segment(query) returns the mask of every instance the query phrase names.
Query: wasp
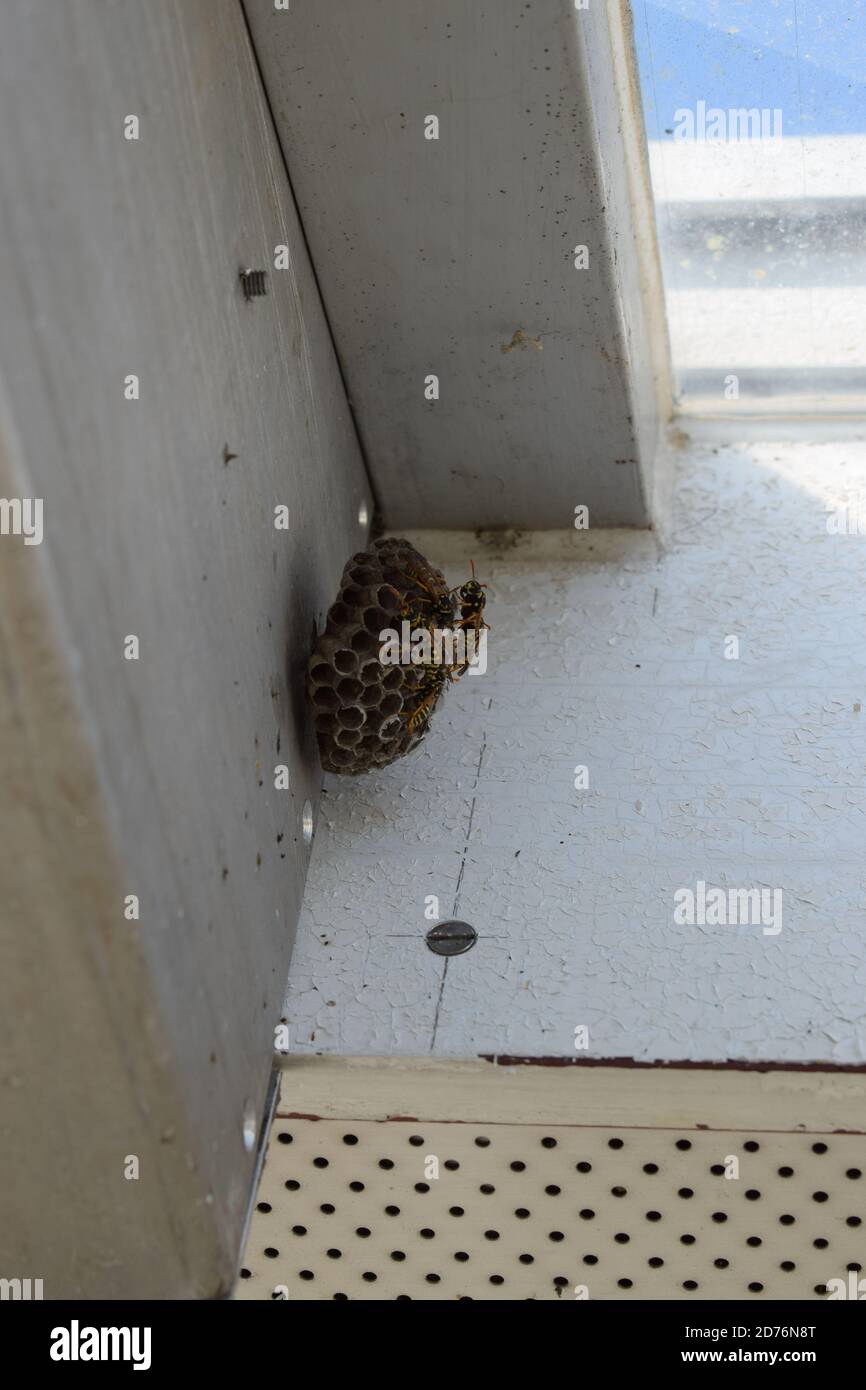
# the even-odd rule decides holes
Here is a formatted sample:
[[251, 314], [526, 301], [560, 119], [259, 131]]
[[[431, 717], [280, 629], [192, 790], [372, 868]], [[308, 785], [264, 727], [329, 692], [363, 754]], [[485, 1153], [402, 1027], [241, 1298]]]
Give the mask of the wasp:
[[449, 593], [435, 595], [429, 600], [418, 595], [406, 594], [400, 613], [401, 619], [409, 622], [413, 630], [419, 628], [430, 630], [438, 626], [451, 627], [454, 621], [454, 611], [453, 602]]
[[450, 592], [444, 587], [433, 587], [414, 570], [407, 570], [408, 575], [426, 596], [408, 594], [404, 606], [412, 611], [400, 614], [412, 620], [413, 615], [418, 617], [417, 625], [431, 628], [437, 625], [450, 626], [454, 619], [454, 603]]
[[409, 622], [411, 629], [428, 627], [431, 621], [425, 606], [425, 601], [418, 596], [406, 593], [400, 611], [400, 620]]
[[[423, 629], [430, 631], [440, 623], [449, 627], [454, 623], [454, 604], [451, 594], [447, 589], [433, 588], [419, 575], [413, 572], [410, 576], [418, 587], [423, 590], [423, 594], [406, 593], [400, 612], [401, 619], [410, 623], [412, 630]], [[442, 690], [451, 677], [451, 668], [446, 665], [425, 665], [421, 681], [415, 693], [415, 700], [408, 712], [407, 725], [411, 732], [425, 729]]]
[[484, 591], [487, 585], [476, 580], [474, 562], [470, 561], [472, 578], [451, 591], [458, 594], [461, 619], [457, 626], [463, 628], [472, 627], [477, 637], [483, 628], [489, 629], [489, 625], [483, 619], [483, 613], [486, 603], [486, 595]]
[[[458, 594], [460, 610], [460, 619], [456, 625], [457, 629], [463, 629], [464, 634], [468, 628], [473, 632], [476, 645], [482, 629], [489, 629], [489, 625], [484, 621], [483, 614], [486, 603], [485, 584], [478, 581], [475, 575], [474, 561], [470, 561], [472, 578], [450, 592]], [[454, 666], [451, 671], [451, 679], [456, 682], [469, 668], [471, 661], [467, 660], [460, 664]]]
[[[470, 561], [471, 578], [450, 590], [438, 585], [431, 586], [427, 579], [414, 571], [408, 571], [409, 576], [422, 593], [405, 595], [400, 617], [409, 621], [413, 628], [426, 627], [429, 631], [438, 626], [474, 631], [476, 641], [481, 630], [489, 628], [483, 617], [486, 600], [486, 584], [477, 581], [474, 562]], [[425, 729], [445, 685], [459, 679], [469, 667], [469, 661], [458, 663], [425, 666], [423, 676], [416, 692], [416, 698], [407, 715], [407, 727], [413, 732]], [[455, 623], [454, 594], [459, 604], [461, 618]]]
[[450, 669], [444, 666], [427, 667], [417, 692], [418, 700], [409, 713], [407, 722], [409, 730], [413, 731], [426, 726], [442, 690], [451, 677]]

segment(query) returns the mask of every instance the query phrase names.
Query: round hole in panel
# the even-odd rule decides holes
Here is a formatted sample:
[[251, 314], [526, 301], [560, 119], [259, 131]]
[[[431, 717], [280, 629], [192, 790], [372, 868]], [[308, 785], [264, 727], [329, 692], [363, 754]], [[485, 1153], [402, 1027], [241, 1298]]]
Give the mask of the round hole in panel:
[[[477, 1123], [355, 1119], [343, 1100], [341, 1120], [286, 1118], [275, 1121], [235, 1297], [271, 1299], [276, 1285], [303, 1299], [446, 1300], [564, 1298], [581, 1282], [591, 1298], [808, 1299], [827, 1286], [816, 1283], [861, 1267], [863, 1219], [851, 1197], [863, 1188], [862, 1137], [839, 1134], [828, 1144], [801, 1133], [741, 1134], [716, 1130], [685, 1135], [650, 1129], [623, 1131], [485, 1121], [483, 1108]], [[414, 1183], [428, 1153], [439, 1156], [441, 1180]], [[729, 1178], [724, 1164], [738, 1153], [743, 1183]], [[592, 1235], [589, 1251], [573, 1240], [580, 1229]]]

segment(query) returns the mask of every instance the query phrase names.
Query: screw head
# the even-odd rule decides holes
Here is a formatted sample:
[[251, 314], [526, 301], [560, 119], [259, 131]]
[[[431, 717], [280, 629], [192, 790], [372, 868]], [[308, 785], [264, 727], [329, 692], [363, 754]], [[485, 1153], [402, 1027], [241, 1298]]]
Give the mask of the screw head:
[[426, 936], [426, 944], [433, 953], [442, 956], [455, 956], [465, 953], [474, 946], [478, 938], [475, 929], [468, 923], [456, 919], [437, 924], [429, 930]]
[[247, 267], [240, 270], [239, 275], [245, 299], [249, 301], [253, 298], [267, 294], [266, 271]]

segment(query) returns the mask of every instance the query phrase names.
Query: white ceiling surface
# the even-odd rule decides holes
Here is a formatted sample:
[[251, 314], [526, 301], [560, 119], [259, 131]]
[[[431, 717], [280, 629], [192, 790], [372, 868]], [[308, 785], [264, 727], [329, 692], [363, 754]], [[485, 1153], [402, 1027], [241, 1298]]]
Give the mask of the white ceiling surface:
[[[866, 530], [866, 444], [818, 445], [691, 446], [683, 452], [671, 534], [662, 553], [647, 532], [542, 533], [496, 548], [459, 533], [413, 533], [414, 542], [457, 583], [473, 558], [489, 586], [490, 670], [450, 689], [419, 752], [377, 776], [327, 780], [285, 1006], [293, 1053], [471, 1056], [478, 1054], [855, 1063], [866, 1060], [866, 863], [865, 536], [829, 534], [827, 505], [862, 490]], [[777, 936], [764, 935], [760, 925], [682, 926], [674, 922], [674, 892], [700, 880], [721, 888], [782, 888], [784, 925]], [[437, 893], [443, 919], [459, 915], [481, 934], [474, 950], [446, 964], [425, 947], [425, 898]], [[575, 1054], [574, 1029], [589, 1025], [590, 1050]], [[590, 789], [573, 788], [575, 765], [589, 766]], [[739, 660], [723, 657], [728, 634], [740, 638]]]

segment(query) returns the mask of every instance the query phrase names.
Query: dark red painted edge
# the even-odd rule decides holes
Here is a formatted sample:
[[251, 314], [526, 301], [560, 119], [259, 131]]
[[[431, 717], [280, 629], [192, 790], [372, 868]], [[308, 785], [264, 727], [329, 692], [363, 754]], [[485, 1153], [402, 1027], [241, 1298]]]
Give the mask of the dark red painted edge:
[[[734, 1060], [716, 1061], [671, 1060], [639, 1061], [629, 1057], [591, 1058], [556, 1056], [522, 1056], [502, 1054], [480, 1054], [479, 1059], [499, 1066], [592, 1067], [615, 1067], [632, 1069], [669, 1070], [673, 1069], [754, 1071], [763, 1073], [781, 1071], [862, 1074], [866, 1073], [866, 1063], [847, 1064]], [[441, 1061], [448, 1059], [436, 1058]]]

